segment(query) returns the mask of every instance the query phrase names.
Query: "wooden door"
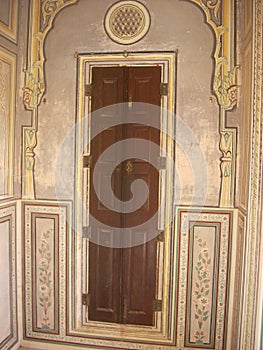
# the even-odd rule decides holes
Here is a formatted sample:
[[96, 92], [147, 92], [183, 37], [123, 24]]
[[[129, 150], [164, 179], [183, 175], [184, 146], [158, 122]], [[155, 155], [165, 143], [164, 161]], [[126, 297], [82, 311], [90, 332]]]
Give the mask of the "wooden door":
[[[88, 311], [88, 319], [97, 321], [145, 325], [153, 325], [154, 315], [153, 305], [156, 292], [156, 240], [147, 241], [145, 233], [137, 230], [136, 227], [154, 216], [158, 208], [158, 189], [159, 177], [158, 172], [151, 164], [139, 159], [133, 158], [126, 160], [117, 166], [111, 178], [111, 182], [114, 194], [122, 201], [130, 200], [131, 193], [131, 185], [135, 179], [141, 178], [147, 183], [149, 190], [149, 196], [145, 203], [134, 212], [125, 214], [107, 209], [100, 201], [96, 194], [92, 183], [90, 183], [90, 213], [99, 220], [111, 228], [107, 231], [100, 232], [99, 227], [91, 227], [101, 239], [110, 239], [114, 232], [114, 228], [124, 228], [130, 232], [131, 248], [108, 248], [91, 242], [89, 250], [89, 285], [90, 303]], [[160, 67], [97, 67], [92, 70], [92, 111], [110, 105], [122, 102], [129, 102], [129, 106], [123, 105], [123, 124], [113, 127], [107, 127], [111, 116], [102, 114], [101, 121], [104, 131], [93, 139], [91, 145], [92, 162], [91, 169], [91, 179], [93, 173], [93, 169], [101, 153], [108, 147], [121, 140], [128, 139], [132, 140], [132, 147], [137, 148], [136, 139], [143, 139], [148, 141], [144, 150], [148, 154], [152, 153], [151, 142], [160, 145], [160, 130], [146, 125], [132, 123], [132, 115], [134, 111], [131, 104], [137, 102], [142, 102], [160, 105], [160, 87], [161, 71]], [[132, 246], [136, 235], [145, 235], [145, 243], [138, 246]], [[106, 161], [116, 164], [116, 160], [114, 156]], [[159, 121], [161, 115], [157, 114], [150, 117]], [[91, 123], [91, 128], [96, 128], [96, 123]], [[158, 157], [159, 153], [150, 156]], [[110, 109], [113, 113], [117, 110]], [[157, 218], [155, 224], [157, 230]]]

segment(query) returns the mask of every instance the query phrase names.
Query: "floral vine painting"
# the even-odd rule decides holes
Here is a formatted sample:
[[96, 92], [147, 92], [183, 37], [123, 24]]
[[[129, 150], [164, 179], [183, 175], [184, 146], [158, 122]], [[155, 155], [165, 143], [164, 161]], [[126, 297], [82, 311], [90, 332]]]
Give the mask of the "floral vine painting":
[[39, 250], [40, 255], [39, 264], [39, 287], [40, 285], [39, 304], [43, 311], [42, 322], [42, 329], [48, 330], [50, 327], [49, 311], [51, 307], [52, 303], [51, 301], [53, 288], [52, 275], [50, 267], [51, 260], [52, 254], [51, 256], [50, 243], [49, 245], [50, 236], [53, 230], [48, 230], [43, 233]]
[[209, 302], [209, 296], [211, 288], [210, 270], [211, 260], [207, 246], [207, 243], [197, 236], [196, 235], [197, 242], [201, 250], [196, 263], [195, 268], [197, 275], [198, 280], [195, 283], [195, 288], [193, 294], [193, 298], [195, 314], [194, 316], [197, 321], [198, 327], [194, 332], [194, 337], [196, 340], [196, 344], [204, 344], [204, 340], [205, 336], [203, 328], [204, 328], [204, 324], [208, 321], [210, 309], [208, 308]]

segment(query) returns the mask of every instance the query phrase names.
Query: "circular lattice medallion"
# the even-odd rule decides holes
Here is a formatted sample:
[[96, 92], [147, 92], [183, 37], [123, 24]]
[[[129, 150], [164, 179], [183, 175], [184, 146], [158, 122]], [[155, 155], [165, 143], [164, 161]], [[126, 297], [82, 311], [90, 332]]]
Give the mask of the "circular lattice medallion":
[[120, 1], [111, 6], [107, 12], [105, 16], [105, 28], [106, 32], [111, 39], [116, 42], [122, 44], [132, 44], [140, 40], [145, 36], [149, 29], [150, 25], [150, 16], [148, 11], [144, 5], [137, 1]]

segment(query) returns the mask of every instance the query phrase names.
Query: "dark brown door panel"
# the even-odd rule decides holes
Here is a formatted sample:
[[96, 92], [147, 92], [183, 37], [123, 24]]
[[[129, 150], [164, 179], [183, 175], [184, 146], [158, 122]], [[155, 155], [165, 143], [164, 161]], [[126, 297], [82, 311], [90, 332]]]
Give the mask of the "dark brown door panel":
[[[122, 110], [113, 107], [108, 110], [102, 110], [99, 121], [103, 131], [92, 139], [91, 146], [90, 187], [90, 213], [100, 222], [108, 226], [108, 230], [102, 227], [91, 226], [92, 232], [96, 234], [99, 240], [110, 245], [113, 241], [114, 229], [119, 228], [125, 230], [131, 248], [111, 248], [92, 243], [89, 246], [89, 285], [90, 303], [88, 309], [88, 318], [95, 321], [144, 325], [154, 325], [154, 314], [153, 305], [156, 293], [156, 239], [149, 241], [147, 232], [137, 226], [154, 217], [151, 230], [157, 230], [157, 219], [154, 215], [158, 208], [158, 196], [159, 174], [155, 167], [147, 160], [153, 160], [157, 164], [158, 155], [151, 144], [160, 145], [159, 121], [160, 117], [159, 110], [147, 116], [147, 109], [142, 117], [142, 124], [132, 123], [133, 109], [133, 103], [138, 102], [150, 103], [160, 106], [160, 93], [161, 67], [97, 67], [92, 69], [92, 89], [91, 108], [98, 113], [100, 108], [124, 102], [129, 102], [128, 106], [124, 105]], [[148, 185], [149, 195], [140, 208], [131, 208], [133, 212], [127, 214], [111, 210], [100, 201], [101, 194], [105, 189], [104, 182], [109, 183], [116, 198], [124, 202], [132, 198], [131, 186], [136, 179], [141, 179]], [[109, 147], [124, 139], [131, 139], [129, 152], [134, 153], [142, 151], [142, 159], [136, 158], [127, 159], [118, 164], [119, 155], [113, 151], [110, 156], [101, 160], [100, 155]], [[114, 116], [115, 111], [121, 114], [123, 125], [110, 126], [110, 118]], [[93, 185], [93, 177], [95, 165], [99, 165], [101, 170], [96, 180], [98, 186], [98, 195]], [[155, 118], [155, 128], [143, 124], [144, 118]], [[98, 122], [91, 119], [91, 129], [95, 134], [98, 129]], [[114, 164], [115, 169], [111, 175], [107, 174], [106, 170], [109, 164]], [[145, 146], [141, 149], [138, 139], [146, 141]], [[143, 244], [137, 246], [138, 236]], [[114, 208], [114, 197], [110, 202]], [[124, 147], [122, 151], [124, 155], [126, 151]]]

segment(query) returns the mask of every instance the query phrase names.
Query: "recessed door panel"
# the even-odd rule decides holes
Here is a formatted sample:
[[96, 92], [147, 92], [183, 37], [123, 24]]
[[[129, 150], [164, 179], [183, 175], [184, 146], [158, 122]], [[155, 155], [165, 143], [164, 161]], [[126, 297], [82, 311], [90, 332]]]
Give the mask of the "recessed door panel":
[[[141, 245], [130, 248], [125, 248], [123, 256], [123, 269], [124, 273], [123, 280], [123, 286], [124, 304], [125, 306], [123, 318], [124, 323], [130, 324], [147, 325], [153, 325], [154, 319], [154, 312], [153, 307], [156, 290], [156, 238]], [[147, 237], [147, 232], [137, 231], [134, 228], [132, 236], [134, 240], [138, 239], [137, 235], [144, 236], [146, 241]]]
[[[97, 321], [113, 322], [117, 323], [120, 322], [120, 311], [121, 299], [119, 281], [121, 270], [121, 253], [120, 249], [108, 248], [102, 245], [90, 243], [89, 252], [89, 262], [90, 266], [89, 273], [89, 293], [90, 291], [89, 319]], [[97, 234], [102, 236], [100, 240], [110, 240], [113, 233], [109, 231], [107, 232], [97, 232]]]

